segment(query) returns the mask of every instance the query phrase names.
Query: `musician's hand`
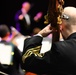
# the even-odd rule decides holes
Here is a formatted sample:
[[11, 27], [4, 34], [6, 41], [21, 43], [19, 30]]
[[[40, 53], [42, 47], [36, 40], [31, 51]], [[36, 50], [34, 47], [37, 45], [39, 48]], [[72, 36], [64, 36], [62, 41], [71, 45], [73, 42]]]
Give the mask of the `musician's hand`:
[[22, 15], [21, 15], [19, 16], [19, 20], [21, 20], [25, 17]]
[[38, 34], [42, 35], [44, 37], [48, 36], [52, 31], [50, 23], [49, 25], [42, 29]]
[[34, 21], [38, 21], [37, 22], [42, 18], [43, 14], [43, 12], [38, 12], [34, 18]]

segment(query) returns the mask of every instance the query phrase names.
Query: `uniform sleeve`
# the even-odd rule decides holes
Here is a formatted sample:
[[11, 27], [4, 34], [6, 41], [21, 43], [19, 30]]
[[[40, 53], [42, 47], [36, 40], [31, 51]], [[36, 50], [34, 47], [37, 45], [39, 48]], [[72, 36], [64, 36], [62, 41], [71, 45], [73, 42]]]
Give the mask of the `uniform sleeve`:
[[17, 65], [21, 64], [21, 58], [22, 54], [20, 50], [15, 46], [14, 47], [14, 53], [15, 51], [14, 56], [17, 63]]
[[33, 72], [36, 73], [46, 73], [50, 71], [50, 52], [49, 51], [44, 54], [40, 54], [41, 44], [43, 38], [39, 36], [34, 36], [34, 37], [26, 39], [24, 43], [24, 48], [22, 56], [22, 68], [26, 70], [27, 71]]

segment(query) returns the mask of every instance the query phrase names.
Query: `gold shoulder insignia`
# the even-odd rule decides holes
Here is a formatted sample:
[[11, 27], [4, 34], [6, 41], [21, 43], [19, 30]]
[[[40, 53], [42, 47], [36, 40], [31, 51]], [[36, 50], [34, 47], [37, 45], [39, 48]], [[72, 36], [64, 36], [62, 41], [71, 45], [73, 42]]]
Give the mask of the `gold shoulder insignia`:
[[41, 57], [43, 57], [44, 54], [40, 54], [40, 52], [41, 46], [38, 46], [27, 50], [23, 56], [22, 55], [22, 60], [24, 64], [25, 59], [33, 54], [36, 56]]

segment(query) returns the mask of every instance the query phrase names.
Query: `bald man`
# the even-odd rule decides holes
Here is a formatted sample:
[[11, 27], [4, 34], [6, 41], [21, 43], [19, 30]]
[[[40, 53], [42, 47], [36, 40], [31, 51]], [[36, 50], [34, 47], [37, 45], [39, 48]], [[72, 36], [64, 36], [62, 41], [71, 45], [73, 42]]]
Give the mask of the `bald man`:
[[25, 69], [25, 70], [40, 74], [53, 75], [76, 75], [76, 8], [74, 7], [65, 7], [63, 12], [61, 16], [62, 20], [62, 24], [60, 26], [59, 24], [60, 30], [60, 31], [64, 39], [63, 41], [60, 41], [52, 43], [52, 45], [51, 49], [43, 54], [40, 53], [42, 43], [41, 43], [44, 36], [45, 38], [48, 34], [52, 33], [53, 30], [49, 30], [51, 29], [51, 25], [48, 25], [43, 29], [36, 35], [32, 37], [25, 40], [24, 45], [24, 49], [22, 59], [23, 64], [22, 65], [23, 69]]

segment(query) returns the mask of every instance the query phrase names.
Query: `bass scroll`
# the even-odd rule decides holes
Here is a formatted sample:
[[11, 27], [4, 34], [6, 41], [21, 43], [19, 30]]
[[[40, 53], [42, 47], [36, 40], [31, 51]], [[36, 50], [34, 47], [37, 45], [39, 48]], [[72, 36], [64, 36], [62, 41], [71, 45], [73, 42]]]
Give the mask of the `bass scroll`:
[[43, 22], [49, 24], [50, 22], [53, 29], [54, 29], [52, 41], [54, 42], [59, 41], [60, 36], [60, 32], [59, 25], [60, 24], [62, 23], [61, 19], [61, 15], [63, 11], [64, 0], [49, 0], [49, 4], [48, 8], [47, 15], [45, 15], [45, 22]]

